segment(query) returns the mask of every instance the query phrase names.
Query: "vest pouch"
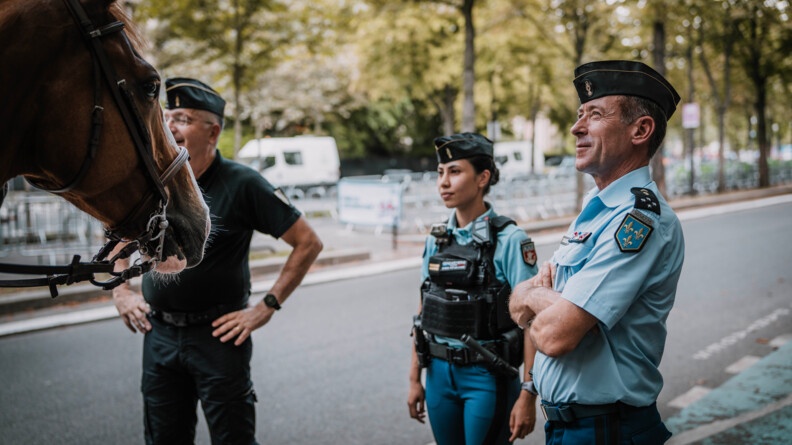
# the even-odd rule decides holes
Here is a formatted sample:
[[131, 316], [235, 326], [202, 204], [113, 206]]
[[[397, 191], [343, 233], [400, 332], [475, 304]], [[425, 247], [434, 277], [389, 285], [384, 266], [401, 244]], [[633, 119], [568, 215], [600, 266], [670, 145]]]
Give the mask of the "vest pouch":
[[524, 330], [516, 326], [515, 328], [502, 334], [501, 337], [497, 343], [498, 347], [498, 355], [506, 361], [512, 366], [517, 367], [521, 366], [524, 360]]
[[468, 259], [454, 256], [439, 255], [430, 257], [428, 266], [429, 276], [432, 281], [437, 284], [444, 287], [467, 287], [472, 284], [475, 272], [475, 263]]
[[511, 293], [511, 288], [507, 284], [495, 290], [494, 304], [492, 306], [492, 319], [490, 325], [496, 331], [491, 333], [496, 337], [499, 334], [517, 327], [516, 323], [512, 320], [508, 306], [509, 297]]
[[481, 299], [471, 300], [461, 300], [451, 299], [450, 295], [441, 289], [434, 288], [423, 291], [423, 305], [421, 317], [422, 328], [431, 334], [459, 339], [464, 333], [476, 338], [488, 338], [487, 320], [485, 307], [486, 301]]

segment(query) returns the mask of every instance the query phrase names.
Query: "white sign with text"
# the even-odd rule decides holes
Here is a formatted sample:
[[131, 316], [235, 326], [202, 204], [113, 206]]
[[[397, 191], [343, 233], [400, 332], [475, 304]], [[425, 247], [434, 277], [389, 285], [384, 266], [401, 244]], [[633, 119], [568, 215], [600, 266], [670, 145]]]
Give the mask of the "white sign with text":
[[343, 178], [338, 183], [337, 189], [338, 195], [338, 214], [340, 222], [348, 224], [386, 226], [398, 226], [402, 211], [402, 185], [398, 183], [385, 183], [378, 180]]

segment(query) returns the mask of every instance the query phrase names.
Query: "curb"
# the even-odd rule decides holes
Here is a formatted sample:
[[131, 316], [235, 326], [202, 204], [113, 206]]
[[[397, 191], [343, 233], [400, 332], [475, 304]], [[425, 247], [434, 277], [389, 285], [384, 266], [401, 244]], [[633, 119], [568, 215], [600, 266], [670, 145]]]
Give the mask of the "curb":
[[[98, 307], [51, 315], [41, 316], [23, 320], [0, 323], [0, 338], [13, 335], [38, 331], [105, 320], [119, 317], [113, 302], [108, 302]], [[308, 286], [349, 279], [364, 276], [368, 276], [419, 267], [422, 261], [420, 257], [414, 256], [408, 258], [398, 259], [339, 269], [311, 271], [307, 274], [300, 286]], [[274, 284], [274, 279], [253, 280], [252, 285], [252, 295], [259, 295], [265, 293]], [[359, 253], [346, 258], [360, 257]]]

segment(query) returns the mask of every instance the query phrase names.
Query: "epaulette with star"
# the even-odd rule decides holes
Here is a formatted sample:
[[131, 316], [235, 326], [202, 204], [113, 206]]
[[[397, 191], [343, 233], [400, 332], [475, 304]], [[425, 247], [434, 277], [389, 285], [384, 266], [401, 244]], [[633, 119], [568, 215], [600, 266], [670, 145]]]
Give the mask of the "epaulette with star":
[[653, 221], [639, 210], [645, 210], [660, 215], [661, 211], [659, 201], [656, 195], [649, 189], [635, 187], [630, 190], [635, 196], [634, 209], [626, 215], [615, 234], [615, 238], [621, 252], [639, 252], [653, 231]]

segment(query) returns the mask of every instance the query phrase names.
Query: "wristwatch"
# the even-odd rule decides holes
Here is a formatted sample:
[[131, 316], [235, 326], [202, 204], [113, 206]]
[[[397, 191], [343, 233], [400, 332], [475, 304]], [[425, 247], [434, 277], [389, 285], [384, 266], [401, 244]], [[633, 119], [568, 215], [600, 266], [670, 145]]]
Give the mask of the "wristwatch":
[[521, 390], [524, 390], [538, 397], [538, 393], [536, 389], [532, 380], [528, 381], [523, 381], [521, 384]]
[[276, 297], [271, 293], [267, 293], [264, 298], [263, 301], [266, 306], [273, 308], [276, 310], [280, 310], [281, 306], [278, 301]]

